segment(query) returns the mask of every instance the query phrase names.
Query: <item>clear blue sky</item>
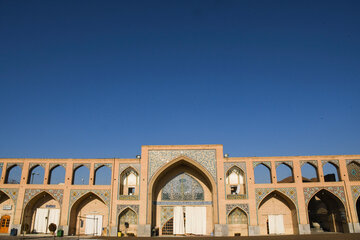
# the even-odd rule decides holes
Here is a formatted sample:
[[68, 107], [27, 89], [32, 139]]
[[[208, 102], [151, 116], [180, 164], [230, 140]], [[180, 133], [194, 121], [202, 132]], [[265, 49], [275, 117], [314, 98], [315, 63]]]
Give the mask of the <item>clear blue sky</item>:
[[224, 150], [232, 156], [312, 155], [323, 154], [360, 154], [360, 1], [145, 1], [9, 1], [0, 1], [0, 157], [50, 157], [82, 158], [133, 157], [140, 152], [140, 145], [177, 144], [224, 144]]

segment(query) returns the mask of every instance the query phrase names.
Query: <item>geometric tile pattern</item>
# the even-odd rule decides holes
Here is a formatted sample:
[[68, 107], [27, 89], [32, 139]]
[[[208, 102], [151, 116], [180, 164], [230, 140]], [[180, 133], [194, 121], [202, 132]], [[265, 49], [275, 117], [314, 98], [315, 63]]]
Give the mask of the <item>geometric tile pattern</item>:
[[160, 224], [161, 228], [171, 217], [172, 219], [174, 212], [174, 210], [172, 206], [162, 206], [160, 212], [161, 219]]
[[112, 163], [95, 163], [94, 165], [94, 169], [97, 170], [97, 168], [102, 167], [100, 166], [105, 166], [111, 169], [112, 167]]
[[149, 150], [149, 173], [148, 177], [150, 181], [150, 179], [156, 172], [160, 167], [164, 165], [168, 162], [181, 156], [187, 157], [197, 162], [201, 165], [211, 174], [216, 182], [216, 150]]
[[62, 205], [63, 197], [63, 192], [65, 191], [58, 189], [26, 189], [25, 192], [23, 203], [24, 208], [28, 202], [35, 196], [42, 192], [46, 192], [52, 196], [60, 205]]
[[249, 208], [248, 204], [226, 204], [226, 215], [228, 215], [233, 209], [238, 207], [239, 208], [241, 209], [249, 215]]
[[50, 162], [49, 167], [50, 170], [56, 166], [61, 166], [66, 169], [66, 163], [51, 163]]
[[341, 200], [342, 200], [345, 206], [346, 201], [345, 197], [344, 188], [341, 186], [333, 186], [329, 187], [305, 187], [304, 190], [304, 195], [306, 207], [312, 197], [318, 192], [323, 189], [324, 189], [330, 192], [336, 196]]
[[138, 216], [139, 214], [139, 205], [117, 205], [117, 215], [115, 216], [119, 216], [120, 213], [124, 210], [128, 208], [132, 209]]
[[30, 163], [29, 165], [29, 169], [31, 169], [36, 166], [40, 166], [44, 168], [45, 170], [46, 163]]
[[[360, 195], [360, 186], [351, 186], [351, 189], [353, 200], [356, 206], [356, 203]], [[356, 207], [355, 208], [356, 210]]]
[[356, 163], [360, 164], [360, 160], [358, 159], [353, 159], [349, 160], [346, 160], [346, 163], [347, 165], [352, 162], [356, 162]]
[[110, 206], [110, 202], [111, 194], [110, 190], [71, 190], [70, 193], [70, 202], [69, 206], [73, 206], [71, 205], [84, 195], [90, 192], [95, 194], [103, 200], [108, 207]]
[[120, 163], [119, 166], [119, 174], [121, 175], [122, 172], [126, 169], [130, 167], [134, 169], [134, 171], [135, 169], [137, 173], [140, 174], [141, 168], [140, 169], [140, 164], [134, 164], [124, 163]]
[[7, 163], [6, 169], [8, 170], [10, 168], [15, 165], [19, 166], [21, 169], [23, 167], [23, 163]]
[[18, 193], [18, 189], [14, 188], [15, 189], [11, 188], [4, 188], [0, 189], [2, 191], [8, 195], [14, 202], [16, 205]]
[[271, 169], [271, 162], [269, 161], [254, 161], [253, 164], [253, 168], [256, 168], [257, 165], [262, 164], [266, 166], [270, 169]]
[[75, 169], [81, 166], [85, 166], [86, 167], [90, 170], [90, 168], [91, 164], [89, 163], [74, 163], [73, 165], [73, 169]]
[[339, 160], [321, 160], [322, 166], [323, 166], [327, 163], [329, 162], [335, 165], [335, 166], [339, 167]]
[[119, 195], [118, 198], [118, 200], [139, 200], [139, 196], [137, 195]]
[[347, 168], [348, 176], [350, 181], [360, 181], [360, 164], [354, 161], [351, 161], [351, 162], [347, 164]]
[[257, 188], [255, 189], [256, 201], [256, 206], [258, 207], [262, 200], [270, 193], [275, 190], [282, 193], [291, 199], [292, 201], [296, 206], [296, 207], [298, 206], [297, 199], [297, 195], [296, 188], [292, 187], [288, 187], [290, 188]]
[[275, 163], [275, 167], [277, 167], [282, 164], [284, 163], [286, 165], [290, 166], [292, 169], [293, 165], [293, 162], [291, 161], [276, 161]]
[[230, 168], [234, 167], [232, 166], [237, 166], [239, 168], [245, 173], [246, 173], [246, 162], [228, 162], [224, 163], [224, 173], [226, 174]]
[[301, 168], [304, 164], [308, 163], [312, 165], [317, 167], [318, 165], [318, 161], [314, 160], [302, 160], [304, 161], [300, 161], [300, 164]]

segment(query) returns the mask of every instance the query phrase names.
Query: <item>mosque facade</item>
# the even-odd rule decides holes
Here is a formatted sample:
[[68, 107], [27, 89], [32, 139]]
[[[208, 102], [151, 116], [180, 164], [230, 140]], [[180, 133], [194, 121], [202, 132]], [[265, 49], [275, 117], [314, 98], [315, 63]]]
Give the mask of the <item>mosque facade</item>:
[[[223, 145], [164, 145], [162, 146], [142, 146], [140, 155], [132, 159], [66, 159], [4, 158], [0, 159], [0, 234], [9, 234], [12, 229], [17, 229], [18, 233], [49, 233], [49, 226], [52, 222], [67, 235], [92, 235], [117, 236], [120, 232], [129, 236], [174, 235], [242, 236], [278, 234], [311, 234], [322, 232], [360, 233], [360, 155], [296, 156], [266, 157], [232, 157], [223, 153]], [[288, 177], [279, 176], [281, 172], [288, 172]]]

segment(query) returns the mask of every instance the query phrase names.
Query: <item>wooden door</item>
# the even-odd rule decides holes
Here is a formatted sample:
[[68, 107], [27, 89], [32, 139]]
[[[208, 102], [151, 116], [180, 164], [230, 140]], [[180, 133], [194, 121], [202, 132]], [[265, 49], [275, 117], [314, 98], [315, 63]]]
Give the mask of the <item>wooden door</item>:
[[10, 221], [10, 216], [6, 215], [5, 215], [1, 217], [0, 224], [0, 233], [8, 233]]

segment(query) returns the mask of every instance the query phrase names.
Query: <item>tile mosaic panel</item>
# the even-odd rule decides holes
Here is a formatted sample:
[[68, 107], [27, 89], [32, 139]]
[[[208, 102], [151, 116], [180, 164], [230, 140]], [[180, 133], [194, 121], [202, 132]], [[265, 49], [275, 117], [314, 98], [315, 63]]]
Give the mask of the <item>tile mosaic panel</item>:
[[164, 165], [170, 161], [179, 157], [184, 156], [189, 158], [197, 162], [203, 166], [211, 175], [216, 182], [216, 150], [149, 150], [149, 169], [148, 180], [150, 180], [152, 176], [156, 173], [159, 168]]
[[255, 189], [256, 201], [256, 206], [259, 207], [259, 205], [264, 198], [270, 193], [274, 191], [277, 191], [282, 193], [286, 196], [290, 198], [297, 208], [298, 205], [297, 200], [297, 195], [296, 188], [292, 187], [289, 188], [257, 188]]
[[360, 181], [360, 163], [354, 162], [356, 161], [352, 161], [347, 164], [347, 168], [348, 176], [350, 181]]
[[121, 205], [117, 205], [117, 215], [118, 217], [120, 213], [124, 210], [128, 208], [132, 209], [138, 216], [139, 212], [139, 205], [123, 205], [119, 204]]
[[90, 192], [93, 193], [102, 199], [109, 208], [110, 204], [111, 194], [110, 190], [71, 190], [70, 193], [70, 202], [69, 206], [71, 206], [80, 198], [86, 194]]
[[228, 215], [233, 209], [237, 207], [241, 209], [249, 215], [249, 208], [248, 204], [226, 204], [226, 215]]
[[227, 162], [225, 163], [224, 164], [224, 173], [226, 174], [228, 170], [234, 166], [236, 166], [240, 168], [245, 174], [246, 172], [246, 162]]
[[204, 200], [204, 191], [202, 187], [198, 181], [189, 175], [184, 173], [181, 173], [172, 179], [163, 187], [161, 197], [162, 195], [162, 200], [179, 201], [187, 201], [200, 200]]
[[94, 164], [94, 168], [96, 171], [99, 167], [104, 166], [108, 167], [108, 168], [112, 169], [112, 163], [96, 163]]
[[30, 163], [29, 165], [29, 169], [31, 169], [36, 166], [38, 165], [39, 166], [43, 167], [45, 170], [46, 164], [47, 163]]
[[230, 200], [239, 199], [247, 199], [247, 195], [245, 194], [227, 194], [226, 199]]
[[293, 162], [291, 161], [276, 161], [275, 164], [276, 169], [279, 165], [280, 165], [284, 163], [285, 164], [291, 167], [292, 169], [293, 167]]
[[23, 163], [7, 163], [6, 168], [7, 170], [12, 167], [16, 165], [18, 165], [22, 170], [23, 166]]
[[327, 163], [329, 162], [335, 165], [335, 166], [339, 167], [339, 160], [321, 160], [322, 166], [323, 166]]
[[349, 159], [351, 160], [346, 160], [346, 163], [347, 165], [351, 163], [351, 162], [355, 162], [359, 164], [360, 164], [360, 159]]
[[162, 229], [163, 224], [164, 224], [170, 219], [174, 216], [174, 208], [171, 206], [162, 206], [160, 212], [161, 219], [160, 224]]
[[81, 166], [85, 166], [86, 167], [90, 170], [91, 164], [89, 163], [74, 163], [73, 165], [73, 169], [75, 169]]
[[270, 168], [268, 169], [271, 169], [271, 162], [269, 161], [254, 161], [253, 164], [253, 168], [255, 168], [260, 164], [262, 164]]
[[[356, 206], [356, 203], [360, 195], [360, 186], [351, 186], [351, 190], [353, 199], [355, 206]], [[356, 207], [354, 208], [356, 209]]]
[[16, 188], [1, 188], [0, 190], [7, 194], [14, 202], [15, 206], [17, 202], [18, 191], [20, 191]]
[[137, 171], [138, 173], [139, 174], [140, 174], [141, 168], [140, 164], [126, 163], [120, 163], [119, 166], [119, 170], [120, 176], [122, 172], [128, 168], [131, 167]]
[[346, 200], [344, 190], [344, 188], [340, 186], [332, 186], [330, 187], [304, 187], [304, 192], [305, 204], [307, 205], [308, 203], [315, 194], [321, 190], [324, 189], [332, 193], [336, 196], [341, 200], [342, 200], [345, 206]]
[[300, 166], [301, 168], [304, 164], [309, 163], [314, 166], [317, 167], [318, 167], [318, 161], [314, 160], [303, 160], [301, 161], [300, 162]]
[[139, 200], [139, 196], [137, 195], [119, 195], [118, 198], [118, 200]]
[[60, 166], [64, 167], [66, 170], [66, 163], [50, 163], [49, 168], [50, 169], [51, 169], [59, 165]]
[[248, 222], [247, 216], [243, 211], [238, 208], [233, 209], [228, 215], [226, 220], [227, 222], [227, 224], [247, 224]]
[[181, 206], [188, 205], [212, 205], [212, 201], [198, 201], [194, 202], [196, 201], [191, 202], [189, 201], [190, 202], [184, 201], [165, 201], [159, 202], [153, 201], [154, 206], [155, 205], [160, 205], [158, 206], [163, 205], [161, 206], [166, 205], [183, 205]]
[[23, 203], [24, 208], [28, 202], [35, 196], [39, 194], [40, 193], [45, 192], [49, 194], [53, 197], [54, 197], [56, 201], [58, 201], [60, 205], [62, 205], [63, 197], [63, 192], [65, 191], [58, 189], [26, 189], [25, 192]]

